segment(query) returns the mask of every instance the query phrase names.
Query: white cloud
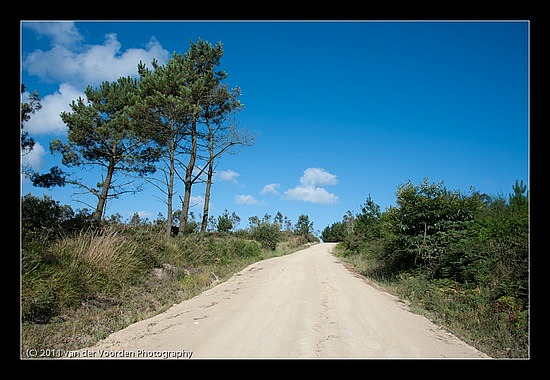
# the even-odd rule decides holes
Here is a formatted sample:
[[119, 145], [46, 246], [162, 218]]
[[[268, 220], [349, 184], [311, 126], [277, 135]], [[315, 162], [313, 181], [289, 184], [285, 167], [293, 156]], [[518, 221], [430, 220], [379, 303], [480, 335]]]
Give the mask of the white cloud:
[[304, 173], [300, 179], [300, 182], [302, 185], [307, 187], [312, 186], [337, 185], [338, 181], [337, 177], [321, 168], [309, 168], [304, 171]]
[[31, 75], [37, 76], [43, 80], [64, 83], [69, 83], [75, 86], [84, 88], [89, 85], [96, 86], [105, 81], [116, 81], [119, 77], [138, 76], [137, 67], [140, 60], [146, 64], [150, 64], [153, 59], [157, 59], [160, 64], [166, 63], [171, 55], [167, 52], [153, 36], [143, 49], [134, 48], [121, 51], [121, 45], [115, 33], [106, 34], [104, 44], [100, 45], [65, 46], [60, 44], [53, 46], [49, 51], [36, 50], [28, 54], [23, 61], [23, 68]]
[[80, 97], [86, 99], [84, 92], [78, 90], [70, 84], [61, 84], [58, 91], [53, 94], [44, 96], [40, 101], [42, 108], [31, 115], [29, 121], [25, 123], [24, 129], [32, 135], [47, 134], [55, 134], [60, 135], [68, 131], [66, 126], [60, 117], [60, 113], [64, 111], [71, 111], [70, 105], [74, 99], [75, 101]]
[[75, 22], [25, 22], [22, 24], [24, 28], [34, 30], [39, 37], [45, 36], [51, 39], [51, 45], [59, 45], [68, 46], [83, 40], [83, 38], [78, 31], [74, 23]]
[[265, 185], [260, 193], [261, 195], [270, 194], [278, 195], [279, 193], [277, 189], [280, 187], [280, 184], [276, 184], [275, 183], [271, 184]]
[[254, 205], [259, 204], [258, 200], [256, 199], [251, 195], [236, 195], [234, 201], [235, 199], [235, 203], [239, 204]]
[[339, 197], [329, 192], [325, 189], [320, 187], [306, 186], [298, 186], [288, 190], [285, 193], [286, 198], [290, 200], [294, 200], [303, 201], [322, 204], [334, 204], [338, 202]]
[[238, 184], [237, 178], [241, 175], [240, 174], [234, 171], [229, 169], [229, 170], [220, 171], [215, 174], [215, 177], [219, 178], [219, 180], [229, 182], [236, 184]]
[[336, 195], [329, 192], [324, 188], [319, 186], [331, 185], [335, 185], [339, 182], [336, 176], [320, 168], [309, 168], [304, 171], [304, 173], [300, 179], [300, 185], [288, 190], [284, 193], [287, 200], [294, 200], [303, 201], [321, 204], [333, 204], [337, 203], [339, 199]]
[[46, 153], [45, 148], [38, 142], [36, 140], [33, 149], [28, 153], [24, 155], [21, 155], [21, 163], [23, 166], [27, 166], [31, 168], [37, 172], [42, 166], [44, 162], [44, 157]]

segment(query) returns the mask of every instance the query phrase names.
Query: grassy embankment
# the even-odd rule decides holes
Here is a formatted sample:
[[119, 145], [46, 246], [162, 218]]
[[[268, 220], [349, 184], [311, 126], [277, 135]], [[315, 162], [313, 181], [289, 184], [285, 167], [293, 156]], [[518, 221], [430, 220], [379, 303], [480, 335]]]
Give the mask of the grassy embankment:
[[77, 235], [59, 239], [47, 244], [36, 242], [26, 245], [22, 250], [21, 291], [21, 357], [35, 356], [36, 352], [57, 355], [66, 351], [89, 347], [110, 334], [138, 321], [151, 317], [166, 310], [174, 304], [190, 298], [227, 279], [250, 264], [267, 258], [288, 254], [304, 247], [304, 241], [293, 235], [278, 243], [275, 250], [262, 247], [260, 243], [245, 236], [222, 235], [210, 236], [201, 241], [194, 235], [166, 238], [153, 228], [135, 227], [126, 227], [120, 228], [109, 228], [93, 232], [81, 232]]

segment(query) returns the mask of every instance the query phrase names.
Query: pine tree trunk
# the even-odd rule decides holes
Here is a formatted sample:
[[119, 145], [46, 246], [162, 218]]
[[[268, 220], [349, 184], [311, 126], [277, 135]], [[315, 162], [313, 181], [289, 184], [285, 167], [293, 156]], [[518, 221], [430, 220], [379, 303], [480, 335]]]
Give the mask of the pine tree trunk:
[[175, 145], [173, 141], [171, 141], [170, 146], [170, 153], [169, 180], [167, 190], [167, 215], [166, 228], [165, 235], [167, 238], [171, 236], [173, 221], [173, 193], [175, 170], [175, 149], [174, 145]]
[[92, 217], [95, 221], [99, 222], [103, 215], [105, 210], [108, 193], [111, 183], [114, 171], [115, 165], [112, 161], [108, 168], [107, 175], [103, 184], [101, 192], [98, 198], [98, 203], [96, 209], [93, 214]]
[[204, 238], [208, 223], [209, 211], [209, 204], [210, 198], [211, 188], [213, 173], [213, 147], [211, 142], [210, 149], [210, 159], [207, 177], [205, 196], [202, 221], [200, 233], [200, 239]]
[[189, 162], [186, 171], [184, 182], [185, 189], [184, 196], [182, 203], [181, 217], [180, 221], [179, 230], [181, 232], [185, 231], [187, 225], [189, 208], [190, 205], [191, 189], [193, 182], [192, 176], [196, 161], [197, 151], [197, 141], [196, 124], [196, 120], [192, 121], [191, 135], [192, 141]]

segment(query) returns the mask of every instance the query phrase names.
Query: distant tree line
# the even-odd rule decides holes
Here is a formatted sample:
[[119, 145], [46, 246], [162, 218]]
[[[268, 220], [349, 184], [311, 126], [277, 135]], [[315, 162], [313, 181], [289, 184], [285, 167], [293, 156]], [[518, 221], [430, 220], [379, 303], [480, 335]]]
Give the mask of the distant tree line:
[[[166, 223], [166, 218], [160, 213], [154, 221], [141, 217], [136, 212], [125, 221], [119, 213], [106, 218], [99, 225], [93, 216], [93, 212], [86, 208], [74, 210], [68, 205], [63, 205], [46, 195], [40, 197], [26, 193], [21, 199], [21, 229], [22, 249], [38, 244], [45, 247], [50, 243], [65, 237], [69, 237], [84, 230], [118, 226], [123, 228], [142, 227], [149, 227], [151, 231], [162, 232]], [[314, 232], [313, 223], [306, 214], [299, 215], [297, 222], [293, 224], [289, 218], [278, 212], [275, 217], [265, 214], [262, 218], [254, 216], [248, 218], [248, 225], [243, 228], [238, 228], [241, 218], [234, 212], [230, 213], [227, 209], [219, 216], [210, 215], [205, 235], [212, 236], [233, 236], [257, 241], [266, 249], [275, 250], [278, 243], [294, 238], [296, 245], [319, 241]], [[195, 236], [202, 240], [201, 230], [202, 226], [197, 220], [194, 213], [190, 212], [186, 230], [179, 232], [185, 236]], [[172, 220], [179, 222], [181, 210], [175, 210]]]
[[[161, 65], [154, 59], [150, 69], [140, 61], [138, 68], [139, 78], [122, 77], [113, 82], [104, 82], [97, 88], [90, 86], [85, 89], [86, 99], [79, 98], [70, 104], [71, 112], [61, 112], [61, 118], [68, 128], [67, 143], [55, 138], [50, 144], [50, 151], [61, 155], [63, 165], [67, 168], [97, 169], [102, 178], [96, 183], [86, 183], [72, 173], [54, 166], [48, 173], [38, 173], [26, 168], [21, 169], [35, 186], [46, 187], [71, 185], [98, 198], [90, 217], [98, 224], [104, 217], [107, 202], [125, 194], [142, 190], [143, 182], [135, 179], [140, 178], [151, 183], [164, 193], [167, 209], [164, 232], [167, 237], [173, 232], [174, 201], [176, 182], [180, 182], [184, 188], [177, 231], [186, 231], [188, 223], [192, 186], [200, 182], [207, 184], [199, 235], [204, 237], [208, 224], [212, 181], [218, 159], [225, 153], [235, 153], [237, 147], [253, 145], [254, 136], [237, 126], [235, 114], [244, 107], [240, 100], [240, 88], [230, 88], [223, 82], [228, 74], [218, 68], [224, 52], [220, 41], [214, 46], [206, 41], [200, 40], [192, 44], [185, 54], [174, 53], [166, 65]], [[27, 102], [21, 102], [21, 154], [28, 154], [35, 143], [24, 129], [24, 125], [35, 111], [41, 108], [39, 93], [33, 92]], [[160, 179], [149, 176], [159, 170], [165, 175]]]

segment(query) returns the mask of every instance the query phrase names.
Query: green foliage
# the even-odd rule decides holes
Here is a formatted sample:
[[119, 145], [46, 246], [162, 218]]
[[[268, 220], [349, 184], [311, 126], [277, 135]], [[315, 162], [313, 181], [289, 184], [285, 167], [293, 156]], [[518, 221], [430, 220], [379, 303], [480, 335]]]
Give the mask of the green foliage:
[[331, 225], [326, 227], [321, 234], [321, 239], [325, 242], [343, 242], [347, 235], [347, 230], [346, 225], [342, 222], [336, 222]]
[[63, 143], [60, 139], [53, 139], [50, 144], [50, 151], [61, 153], [63, 166], [72, 167], [97, 167], [105, 170], [103, 182], [94, 187], [66, 177], [63, 181], [83, 188], [98, 198], [98, 204], [93, 215], [96, 220], [101, 220], [108, 197], [115, 197], [128, 190], [123, 186], [115, 190], [113, 177], [120, 173], [131, 173], [142, 176], [156, 171], [155, 163], [160, 157], [160, 149], [152, 145], [146, 128], [139, 121], [132, 118], [130, 111], [135, 103], [138, 95], [137, 80], [123, 77], [114, 82], [104, 82], [97, 88], [87, 87], [85, 91], [87, 100], [80, 98], [70, 104], [71, 112], [61, 112], [61, 118], [68, 127], [67, 143]]
[[526, 194], [527, 188], [525, 184], [524, 184], [522, 180], [519, 184], [517, 179], [513, 188], [514, 193], [509, 195], [509, 204], [511, 209], [515, 211], [525, 211], [528, 207], [528, 195]]
[[[20, 118], [21, 134], [21, 148], [22, 154], [26, 154], [30, 152], [34, 148], [35, 142], [33, 138], [29, 136], [28, 132], [24, 130], [24, 124], [30, 120], [31, 115], [42, 108], [40, 101], [40, 96], [37, 91], [33, 91], [29, 96], [28, 102], [21, 102], [20, 112], [21, 112]], [[25, 85], [21, 83], [21, 94], [25, 93]]]
[[62, 205], [45, 194], [42, 198], [29, 194], [21, 197], [21, 237], [23, 246], [35, 240], [45, 239], [46, 240], [52, 240], [60, 237], [95, 225], [87, 209], [79, 210], [75, 213], [69, 205]]
[[140, 174], [152, 173], [156, 168], [152, 165], [158, 158], [158, 153], [148, 145], [140, 124], [129, 117], [129, 111], [136, 100], [138, 91], [136, 80], [123, 77], [114, 82], [104, 82], [97, 88], [87, 87], [85, 91], [87, 100], [80, 98], [71, 104], [71, 112], [61, 112], [61, 118], [69, 128], [68, 139], [69, 143], [65, 144], [56, 139], [51, 150], [61, 152], [63, 159], [63, 164], [68, 166], [95, 165], [100, 162], [117, 166], [118, 170]]
[[[217, 68], [224, 53], [220, 41], [214, 45], [200, 38], [196, 43], [192, 42], [188, 51], [184, 54], [174, 52], [166, 65], [161, 65], [155, 60], [151, 61], [152, 70], [140, 61], [138, 68], [140, 79], [138, 84], [139, 94], [130, 112], [131, 116], [147, 127], [148, 135], [162, 151], [167, 175], [165, 182], [168, 208], [167, 212], [166, 229], [168, 236], [173, 225], [172, 218], [172, 199], [174, 195], [175, 178], [179, 177], [183, 182], [185, 189], [178, 226], [182, 234], [189, 231], [187, 224], [191, 198], [191, 188], [197, 181], [206, 182], [205, 199], [200, 227], [200, 236], [205, 236], [210, 218], [208, 205], [215, 162], [226, 152], [232, 151], [235, 146], [251, 145], [253, 139], [238, 130], [230, 120], [244, 105], [237, 99], [241, 95], [239, 87], [230, 89], [223, 81], [228, 75]], [[224, 219], [219, 226], [224, 233], [236, 227], [235, 220], [230, 228], [228, 219]], [[188, 156], [187, 163], [183, 165], [185, 173], [178, 173], [178, 168], [183, 162], [182, 155]], [[203, 160], [203, 164], [198, 165], [196, 160]], [[192, 226], [191, 230], [195, 230], [197, 226]]]
[[[201, 240], [197, 234], [181, 234], [174, 238], [166, 237], [162, 223], [148, 223], [124, 224], [115, 217], [112, 223], [95, 229], [85, 229], [77, 233], [62, 232], [45, 240], [38, 234], [26, 233], [27, 238], [21, 252], [21, 297], [22, 341], [21, 352], [23, 356], [28, 348], [52, 348], [71, 350], [92, 345], [109, 334], [137, 321], [154, 315], [177, 302], [192, 297], [216, 283], [224, 280], [253, 262], [293, 251], [304, 242], [293, 236], [283, 242], [276, 251], [263, 248], [260, 242], [253, 240], [249, 231], [244, 230], [228, 233], [213, 233]], [[64, 207], [45, 199], [44, 213]], [[29, 207], [24, 208], [24, 220], [30, 220]], [[156, 276], [163, 268], [168, 271], [166, 276], [161, 278]], [[61, 225], [55, 216], [49, 221], [54, 225]]]
[[369, 241], [375, 238], [380, 237], [380, 233], [381, 225], [380, 220], [381, 216], [380, 207], [374, 202], [369, 194], [366, 201], [360, 208], [361, 212], [356, 215], [356, 220], [354, 226], [354, 232], [364, 237], [364, 239]]
[[22, 251], [22, 322], [47, 323], [64, 310], [76, 307], [91, 297], [106, 296], [112, 297], [129, 287], [137, 286], [147, 279], [151, 270], [166, 263], [173, 265], [182, 273], [184, 268], [208, 265], [227, 265], [236, 260], [258, 258], [263, 253], [261, 244], [257, 241], [229, 236], [221, 237], [211, 236], [203, 241], [193, 236], [180, 235], [175, 239], [167, 239], [163, 237], [159, 226], [129, 225], [120, 225], [91, 230], [84, 230], [77, 234], [56, 239], [46, 245], [37, 241], [30, 241]]
[[348, 251], [358, 252], [364, 249], [366, 243], [371, 242], [379, 238], [381, 234], [381, 228], [382, 224], [381, 219], [383, 215], [380, 211], [380, 207], [374, 202], [369, 194], [364, 204], [360, 208], [361, 213], [354, 214], [349, 210], [343, 218], [342, 223], [345, 227], [346, 232], [343, 241]]
[[305, 239], [309, 242], [317, 242], [318, 240], [313, 233], [314, 229], [313, 228], [313, 222], [309, 220], [309, 216], [305, 214], [300, 214], [294, 228], [294, 234], [298, 235]]
[[[129, 289], [149, 283], [153, 269], [171, 265], [177, 278], [183, 278], [193, 273], [203, 273], [198, 268], [206, 267], [229, 268], [242, 263], [260, 259], [267, 252], [275, 252], [278, 243], [285, 241], [285, 247], [277, 252], [287, 252], [305, 243], [281, 233], [279, 222], [272, 223], [268, 214], [249, 230], [215, 232], [202, 239], [196, 234], [180, 234], [175, 238], [165, 237], [163, 222], [150, 222], [135, 213], [125, 225], [119, 216], [114, 216], [107, 222], [97, 226], [87, 211], [74, 213], [69, 206], [63, 206], [46, 196], [41, 198], [28, 194], [21, 198], [22, 208], [21, 293], [22, 319], [24, 323], [49, 324], [61, 315], [95, 299], [115, 299]], [[236, 214], [225, 211], [224, 215], [234, 225], [240, 220]], [[202, 287], [207, 286], [218, 275], [204, 276], [201, 280]]]
[[226, 209], [222, 215], [218, 216], [217, 223], [217, 230], [220, 232], [228, 232], [233, 229], [233, 221], [229, 213]]
[[43, 323], [47, 322], [60, 311], [68, 307], [75, 307], [92, 294], [117, 292], [120, 288], [134, 284], [138, 274], [146, 268], [147, 259], [140, 252], [136, 243], [112, 228], [84, 231], [76, 235], [59, 239], [46, 246], [32, 245], [22, 250], [22, 320]]
[[391, 250], [387, 251], [384, 259], [388, 265], [397, 265], [400, 270], [412, 269], [419, 266], [425, 266], [431, 271], [439, 270], [450, 242], [460, 239], [466, 227], [466, 223], [472, 220], [482, 205], [474, 198], [462, 196], [459, 192], [446, 190], [442, 183], [432, 184], [425, 179], [419, 186], [414, 186], [410, 181], [403, 185], [399, 186], [397, 193], [397, 206], [388, 213], [385, 225], [388, 233], [395, 237], [392, 241]]
[[279, 241], [281, 241], [283, 236], [280, 229], [282, 227], [277, 223], [271, 223], [268, 217], [261, 221], [257, 218], [257, 220], [253, 220], [252, 225], [251, 223], [250, 233], [253, 239], [259, 242], [265, 249], [275, 250]]
[[31, 174], [29, 176], [34, 186], [46, 188], [51, 188], [57, 186], [63, 187], [66, 183], [67, 179], [67, 174], [62, 171], [59, 167], [55, 166], [49, 169], [51, 170], [47, 173], [42, 174], [34, 172]]

